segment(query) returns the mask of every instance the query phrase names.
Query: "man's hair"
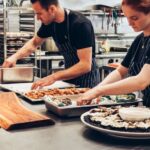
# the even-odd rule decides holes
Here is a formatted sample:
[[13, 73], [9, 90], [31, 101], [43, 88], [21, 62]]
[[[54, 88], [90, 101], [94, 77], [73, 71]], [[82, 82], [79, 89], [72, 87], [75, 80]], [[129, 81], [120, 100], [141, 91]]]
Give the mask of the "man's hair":
[[56, 5], [56, 7], [59, 3], [58, 0], [30, 0], [33, 5], [35, 2], [39, 2], [41, 6], [45, 9], [49, 9], [47, 8], [51, 5]]
[[132, 8], [136, 10], [145, 13], [143, 14], [148, 14], [150, 11], [150, 0], [123, 0], [122, 3], [122, 5], [128, 5], [132, 7]]

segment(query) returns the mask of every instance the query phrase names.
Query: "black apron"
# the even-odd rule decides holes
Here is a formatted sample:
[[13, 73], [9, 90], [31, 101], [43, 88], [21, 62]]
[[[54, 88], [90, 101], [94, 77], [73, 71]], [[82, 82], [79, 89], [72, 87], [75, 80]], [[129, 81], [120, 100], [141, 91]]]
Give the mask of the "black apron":
[[[77, 55], [77, 51], [75, 47], [71, 44], [71, 42], [69, 34], [69, 10], [65, 10], [65, 19], [67, 19], [67, 32], [65, 36], [65, 41], [63, 43], [58, 41], [56, 29], [56, 27], [54, 24], [54, 37], [53, 37], [56, 44], [60, 52], [63, 56], [65, 61], [65, 67], [66, 69], [71, 67], [79, 62], [79, 59]], [[85, 74], [70, 80], [67, 80], [65, 81], [76, 85], [80, 87], [89, 87], [91, 88], [97, 85], [100, 81], [100, 76], [98, 67], [97, 67], [95, 58], [92, 58], [92, 67], [91, 71]]]
[[[146, 45], [145, 50], [142, 51], [142, 40], [143, 36], [141, 39], [141, 42], [140, 40], [136, 50], [135, 49], [135, 53], [131, 61], [129, 68], [129, 74], [132, 76], [134, 76], [138, 74], [141, 70], [144, 65], [147, 61], [148, 57], [147, 58], [147, 53], [149, 49], [150, 39], [148, 39], [148, 43]], [[143, 97], [143, 105], [148, 106], [146, 107], [150, 107], [150, 86], [147, 87], [147, 88], [142, 91]], [[140, 57], [138, 60], [135, 58]], [[143, 52], [139, 53], [139, 50]]]

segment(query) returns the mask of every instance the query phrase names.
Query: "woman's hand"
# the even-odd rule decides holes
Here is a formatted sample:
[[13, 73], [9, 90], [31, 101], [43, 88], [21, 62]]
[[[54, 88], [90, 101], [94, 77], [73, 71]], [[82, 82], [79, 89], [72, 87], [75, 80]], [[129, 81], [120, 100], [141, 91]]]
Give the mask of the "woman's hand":
[[96, 88], [92, 88], [94, 89], [89, 90], [86, 92], [80, 97], [79, 98], [77, 101], [77, 105], [87, 105], [91, 104], [92, 100], [94, 100], [96, 97], [96, 103], [99, 103], [100, 99], [100, 95], [97, 89]]
[[50, 85], [56, 82], [54, 75], [52, 75], [54, 74], [50, 75], [39, 80], [33, 83], [33, 84], [31, 88], [33, 90], [38, 88], [42, 88], [42, 87]]

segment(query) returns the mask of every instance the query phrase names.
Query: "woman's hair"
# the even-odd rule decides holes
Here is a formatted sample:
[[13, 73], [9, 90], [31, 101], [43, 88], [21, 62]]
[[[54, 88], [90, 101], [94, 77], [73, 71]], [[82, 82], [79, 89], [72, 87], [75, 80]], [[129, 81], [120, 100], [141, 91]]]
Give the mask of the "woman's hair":
[[47, 10], [50, 5], [56, 5], [56, 7], [59, 3], [58, 0], [30, 0], [33, 5], [35, 2], [39, 2], [42, 7]]
[[132, 7], [132, 8], [136, 10], [145, 13], [143, 14], [148, 14], [150, 11], [150, 0], [123, 0], [122, 3], [122, 5], [128, 5]]

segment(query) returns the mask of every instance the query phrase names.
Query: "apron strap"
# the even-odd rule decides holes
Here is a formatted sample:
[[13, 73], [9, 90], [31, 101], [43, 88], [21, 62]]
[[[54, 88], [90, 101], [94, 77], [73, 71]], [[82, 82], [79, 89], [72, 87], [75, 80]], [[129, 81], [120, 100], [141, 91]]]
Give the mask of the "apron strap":
[[68, 16], [70, 12], [70, 10], [65, 8], [65, 9], [67, 13]]

